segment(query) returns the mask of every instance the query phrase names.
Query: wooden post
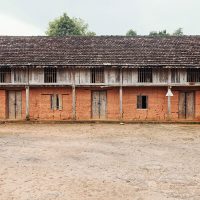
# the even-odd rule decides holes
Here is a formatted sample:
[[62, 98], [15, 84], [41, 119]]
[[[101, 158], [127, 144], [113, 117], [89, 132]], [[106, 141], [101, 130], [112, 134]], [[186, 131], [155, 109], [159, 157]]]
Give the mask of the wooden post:
[[29, 95], [30, 91], [29, 90], [29, 86], [26, 86], [26, 120], [29, 120], [30, 119], [29, 110]]
[[72, 91], [72, 119], [75, 120], [76, 120], [76, 94], [75, 79], [75, 69], [73, 69], [73, 70], [72, 74], [73, 72], [72, 79], [73, 77]]
[[120, 108], [120, 121], [124, 120], [123, 119], [123, 91], [122, 84], [123, 86], [122, 72], [122, 68], [120, 68], [120, 81], [119, 94]]
[[172, 118], [171, 117], [171, 98], [172, 97], [168, 96], [168, 119]]
[[[167, 116], [168, 120], [171, 120], [171, 95], [169, 95], [167, 96], [168, 100], [168, 112]], [[172, 87], [168, 86], [168, 91], [172, 89], [170, 88]]]
[[[168, 98], [168, 111], [167, 116], [168, 120], [171, 120], [171, 97], [169, 94], [167, 98]], [[168, 68], [168, 90], [171, 89], [171, 85], [170, 87], [171, 83], [171, 68]]]

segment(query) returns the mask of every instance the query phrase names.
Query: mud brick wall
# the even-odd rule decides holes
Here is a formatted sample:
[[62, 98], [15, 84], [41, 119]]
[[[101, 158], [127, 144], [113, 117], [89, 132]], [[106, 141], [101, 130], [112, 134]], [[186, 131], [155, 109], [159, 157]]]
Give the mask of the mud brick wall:
[[[167, 87], [123, 87], [123, 120], [167, 120], [167, 96], [166, 98]], [[30, 88], [30, 119], [35, 120], [72, 120], [72, 87], [38, 87], [36, 88]], [[120, 116], [119, 109], [119, 87], [111, 88], [84, 88], [78, 87], [80, 88], [76, 88], [76, 120], [90, 120], [92, 116], [92, 90], [107, 90], [107, 120], [118, 120]], [[172, 119], [178, 120], [178, 115], [179, 93], [181, 91], [191, 90], [194, 91], [194, 89], [190, 89], [181, 87], [173, 87], [172, 90], [174, 96], [171, 99], [171, 107]], [[8, 107], [7, 106], [7, 91], [2, 89], [0, 92], [0, 119], [6, 119]], [[62, 110], [51, 110], [50, 95], [52, 94], [57, 94], [62, 95]], [[200, 120], [200, 88], [195, 88], [195, 120]], [[137, 95], [148, 95], [148, 109], [137, 109]], [[25, 114], [26, 98], [25, 93], [25, 89], [22, 89], [22, 119], [26, 118]]]
[[[71, 88], [66, 88], [60, 87], [62, 88], [51, 87], [53, 88], [30, 88], [30, 119], [34, 119], [55, 120], [67, 120], [72, 118], [72, 93]], [[51, 107], [50, 94], [57, 94], [62, 95], [62, 110], [52, 110]]]
[[6, 117], [6, 91], [4, 90], [0, 90], [0, 119], [5, 119]]

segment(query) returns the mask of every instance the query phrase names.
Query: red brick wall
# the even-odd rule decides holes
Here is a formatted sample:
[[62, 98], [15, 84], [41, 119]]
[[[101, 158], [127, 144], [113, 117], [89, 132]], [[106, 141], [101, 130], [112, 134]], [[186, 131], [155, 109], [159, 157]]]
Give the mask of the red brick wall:
[[[52, 87], [54, 88], [31, 88], [30, 91], [30, 119], [38, 119], [57, 120], [67, 120], [72, 118], [72, 95], [71, 88], [56, 88]], [[62, 105], [63, 109], [61, 110], [51, 110], [50, 105], [50, 94], [61, 94], [62, 96]]]
[[112, 89], [108, 89], [107, 92], [107, 118], [112, 120], [119, 119], [120, 115], [119, 110], [120, 109], [119, 106], [119, 88], [114, 88]]
[[[124, 120], [165, 120], [167, 117], [167, 97], [165, 96], [167, 91], [167, 87], [123, 87], [123, 114]], [[68, 120], [72, 119], [72, 91], [71, 87], [63, 88], [65, 87], [53, 87], [49, 88], [45, 87], [41, 88], [30, 88], [30, 119], [41, 120], [45, 119], [48, 120]], [[91, 119], [91, 113], [92, 105], [91, 92], [94, 88], [76, 88], [76, 116], [77, 120], [87, 120]], [[120, 116], [119, 115], [119, 88], [106, 88], [107, 92], [107, 119], [114, 120], [118, 120]], [[179, 90], [188, 90], [188, 88], [177, 88], [173, 87], [172, 91], [174, 95], [171, 99], [171, 106], [172, 118], [176, 120], [178, 119], [178, 110]], [[63, 102], [63, 110], [50, 110], [50, 94], [62, 94]], [[6, 119], [6, 90], [0, 90], [0, 119]], [[141, 95], [148, 95], [148, 109], [137, 109], [137, 95]], [[200, 120], [200, 89], [196, 88], [195, 97], [195, 119]], [[22, 91], [22, 119], [25, 119], [25, 88]]]
[[91, 119], [91, 90], [88, 88], [76, 88], [76, 119], [79, 120], [87, 120]]
[[[77, 88], [76, 91], [76, 119], [79, 120], [87, 120], [91, 119], [92, 105], [92, 90], [90, 88]], [[119, 89], [117, 88], [111, 88], [107, 89], [107, 119], [119, 119]], [[98, 89], [96, 89], [94, 90], [98, 90]]]
[[4, 90], [0, 90], [0, 119], [5, 119], [6, 117], [6, 91]]
[[197, 120], [200, 120], [200, 91], [196, 91], [195, 96], [195, 112], [196, 110], [195, 115], [195, 116]]
[[[166, 89], [161, 88], [157, 88], [145, 87], [147, 88], [139, 87], [141, 88], [135, 87], [131, 87], [129, 88], [124, 88], [123, 91], [123, 111], [124, 111], [123, 115], [124, 119], [131, 120], [135, 119], [140, 120], [145, 120], [149, 119], [153, 120], [157, 119], [158, 120], [163, 120], [165, 117], [167, 110], [167, 98], [165, 97], [166, 91]], [[137, 95], [147, 95], [148, 97], [148, 109], [137, 109]]]
[[[165, 87], [131, 87], [129, 88], [123, 88], [123, 115], [124, 119], [129, 120], [165, 120], [167, 117], [167, 96], [166, 98], [167, 88]], [[178, 92], [172, 90], [174, 96], [171, 99], [171, 106], [172, 118], [177, 120], [178, 116]], [[139, 95], [147, 95], [148, 97], [148, 109], [137, 109], [137, 96]]]

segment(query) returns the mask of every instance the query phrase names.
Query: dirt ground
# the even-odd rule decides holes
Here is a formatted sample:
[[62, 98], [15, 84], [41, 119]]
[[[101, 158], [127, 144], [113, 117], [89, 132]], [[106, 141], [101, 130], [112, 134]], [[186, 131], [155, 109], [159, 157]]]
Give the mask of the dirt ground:
[[5, 124], [0, 126], [0, 200], [112, 200], [141, 200], [145, 199], [160, 200], [185, 199], [196, 200], [200, 200], [200, 125], [141, 124], [127, 124], [123, 125], [113, 124]]

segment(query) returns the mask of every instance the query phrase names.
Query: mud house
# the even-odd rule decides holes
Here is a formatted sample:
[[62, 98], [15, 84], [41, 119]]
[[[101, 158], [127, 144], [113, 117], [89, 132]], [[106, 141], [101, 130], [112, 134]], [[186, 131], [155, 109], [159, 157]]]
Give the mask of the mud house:
[[7, 119], [53, 120], [91, 120], [93, 119], [102, 120], [200, 120], [200, 36], [169, 37], [128, 37], [118, 36], [80, 37], [76, 36], [68, 37], [47, 37], [43, 36], [23, 37], [1, 36], [0, 39], [0, 119]]

